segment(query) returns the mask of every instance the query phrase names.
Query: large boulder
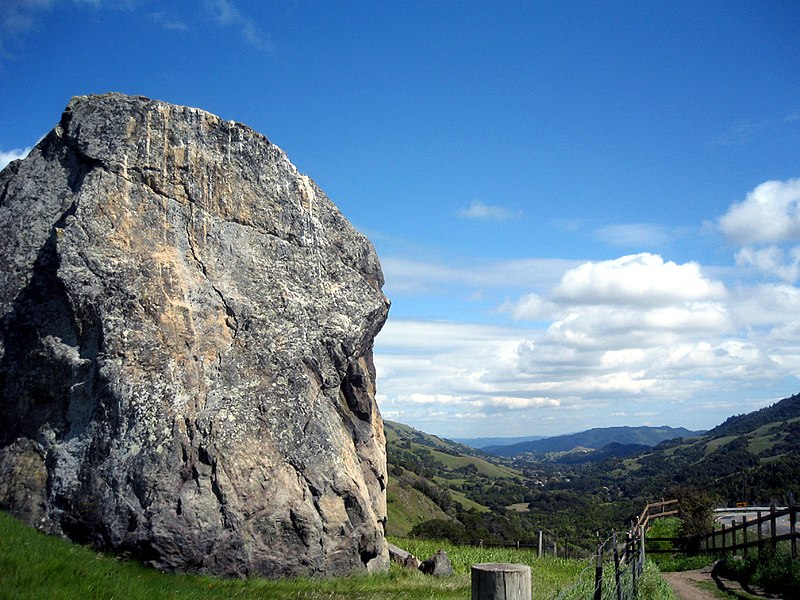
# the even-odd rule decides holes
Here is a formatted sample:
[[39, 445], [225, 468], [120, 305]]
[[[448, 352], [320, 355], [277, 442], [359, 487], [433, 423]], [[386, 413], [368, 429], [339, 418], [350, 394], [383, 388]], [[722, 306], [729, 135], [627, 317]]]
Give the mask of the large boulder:
[[379, 262], [369, 241], [355, 230], [311, 179], [299, 173], [280, 149], [247, 127], [196, 109], [116, 94], [73, 98], [58, 124], [23, 160], [10, 163], [0, 177], [0, 507], [48, 532], [134, 556], [163, 570], [207, 572], [227, 576], [337, 574], [386, 568], [385, 437], [375, 398], [372, 345], [389, 312]]

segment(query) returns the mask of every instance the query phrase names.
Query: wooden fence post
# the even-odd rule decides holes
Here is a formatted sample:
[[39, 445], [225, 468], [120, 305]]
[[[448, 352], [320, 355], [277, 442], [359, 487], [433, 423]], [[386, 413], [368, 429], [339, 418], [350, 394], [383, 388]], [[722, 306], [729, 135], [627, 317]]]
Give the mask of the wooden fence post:
[[471, 600], [531, 600], [532, 595], [531, 578], [531, 569], [527, 565], [503, 563], [482, 563], [471, 566]]
[[758, 526], [757, 530], [758, 550], [758, 555], [760, 559], [763, 551], [763, 545], [762, 522], [762, 511], [757, 511], [757, 518]]
[[773, 553], [777, 550], [776, 529], [776, 506], [773, 502], [770, 506], [770, 524], [771, 542], [771, 546]]
[[748, 555], [748, 542], [747, 527], [748, 523], [746, 515], [743, 515], [742, 520], [743, 530], [743, 554], [746, 558]]
[[731, 520], [731, 535], [732, 539], [731, 543], [732, 555], [736, 555], [737, 546], [736, 543], [736, 521], [733, 517]]
[[633, 598], [638, 598], [637, 563], [638, 553], [635, 546], [636, 536], [636, 530], [634, 529], [631, 536], [632, 542], [630, 560], [629, 565], [631, 569], [632, 579], [632, 586]]
[[603, 545], [599, 543], [597, 550], [595, 576], [594, 600], [602, 600], [602, 585], [603, 563]]
[[724, 555], [725, 555], [727, 546], [726, 545], [726, 527], [725, 523], [721, 523], [722, 528], [721, 531], [722, 543], [721, 550]]
[[630, 532], [625, 532], [625, 540], [623, 548], [623, 560], [627, 565], [629, 561], [629, 548], [631, 541], [631, 536]]
[[791, 551], [793, 560], [797, 558], [796, 524], [797, 514], [793, 493], [789, 492], [788, 496], [789, 504], [790, 536], [791, 534]]
[[542, 557], [543, 547], [543, 534], [542, 530], [538, 530], [538, 557], [540, 558]]
[[645, 547], [645, 536], [646, 534], [645, 529], [642, 529], [640, 533], [640, 553], [638, 565], [639, 573], [641, 574], [643, 570], [646, 556], [645, 555], [646, 550]]
[[612, 533], [613, 555], [615, 571], [615, 579], [617, 600], [622, 600], [622, 591], [620, 577], [620, 563], [618, 550], [617, 543], [617, 538], [616, 533], [614, 530]]

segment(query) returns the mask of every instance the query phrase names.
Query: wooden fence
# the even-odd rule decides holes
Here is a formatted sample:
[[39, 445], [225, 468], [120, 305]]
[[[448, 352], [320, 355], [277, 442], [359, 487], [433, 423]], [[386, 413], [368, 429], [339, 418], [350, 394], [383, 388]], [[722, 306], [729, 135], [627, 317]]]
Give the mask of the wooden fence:
[[[703, 535], [692, 538], [646, 538], [646, 543], [669, 543], [670, 548], [649, 547], [648, 553], [685, 553], [687, 548], [694, 548], [696, 553], [723, 554], [741, 552], [746, 556], [751, 549], [756, 549], [759, 553], [768, 547], [774, 552], [779, 542], [786, 541], [790, 542], [792, 557], [797, 558], [797, 541], [800, 534], [797, 530], [797, 507], [791, 494], [788, 507], [778, 509], [773, 503], [768, 511], [756, 510], [752, 519], [743, 513], [738, 523], [733, 519], [731, 525], [721, 524], [720, 528]], [[788, 516], [789, 523], [788, 532], [780, 533], [778, 525], [778, 520]]]

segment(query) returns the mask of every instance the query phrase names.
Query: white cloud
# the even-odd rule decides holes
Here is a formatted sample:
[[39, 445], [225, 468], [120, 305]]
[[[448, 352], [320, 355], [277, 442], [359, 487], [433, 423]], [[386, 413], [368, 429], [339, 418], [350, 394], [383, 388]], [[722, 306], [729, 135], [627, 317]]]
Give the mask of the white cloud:
[[650, 347], [666, 344], [681, 336], [719, 335], [731, 330], [732, 320], [725, 305], [718, 303], [690, 303], [682, 306], [664, 307], [632, 310], [626, 307], [605, 306], [601, 307], [569, 307], [565, 316], [553, 322], [547, 330], [547, 339], [554, 343], [585, 349], [623, 349], [632, 345], [639, 347]]
[[224, 27], [230, 27], [238, 30], [243, 40], [256, 49], [268, 52], [272, 52], [274, 49], [271, 40], [263, 33], [259, 30], [253, 20], [247, 16], [241, 13], [231, 0], [204, 0], [203, 4], [206, 9], [219, 24]]
[[725, 286], [720, 282], [708, 280], [703, 276], [697, 263], [691, 262], [679, 265], [673, 262], [664, 262], [660, 256], [648, 253], [643, 253], [600, 262], [587, 262], [565, 273], [553, 294], [556, 299], [578, 303], [597, 304], [613, 303], [646, 306], [668, 304], [678, 301], [722, 299], [726, 293]]
[[520, 216], [520, 212], [515, 212], [503, 207], [484, 203], [478, 200], [471, 201], [469, 206], [458, 211], [459, 215], [465, 218], [483, 220], [504, 220]]
[[674, 236], [664, 227], [660, 225], [643, 223], [632, 223], [608, 226], [595, 230], [594, 236], [603, 243], [613, 246], [627, 248], [651, 248], [671, 242]]
[[800, 241], [800, 178], [784, 181], [766, 181], [747, 194], [743, 201], [733, 204], [719, 220], [719, 227], [729, 240], [741, 244], [771, 244], [785, 242]]
[[168, 13], [165, 11], [158, 11], [151, 14], [153, 21], [160, 27], [168, 31], [185, 31], [189, 29], [188, 25], [180, 18]]
[[756, 122], [752, 121], [743, 121], [734, 125], [728, 130], [719, 135], [714, 141], [716, 144], [727, 147], [732, 147], [745, 145], [749, 143], [761, 133], [770, 128], [773, 124], [769, 121], [764, 120]]
[[11, 162], [14, 160], [22, 159], [26, 157], [32, 148], [28, 147], [22, 150], [18, 149], [13, 149], [9, 151], [0, 151], [0, 171], [4, 168]]
[[776, 277], [788, 283], [795, 283], [800, 276], [800, 246], [795, 246], [785, 251], [780, 246], [771, 245], [760, 249], [749, 247], [743, 248], [736, 253], [735, 260], [737, 266], [744, 267], [753, 266], [763, 274]]
[[[502, 313], [512, 319], [536, 321], [534, 328], [517, 325], [505, 327], [448, 322], [390, 320], [376, 342], [375, 351], [381, 407], [403, 421], [433, 432], [454, 435], [481, 432], [480, 418], [491, 417], [493, 430], [514, 434], [557, 433], [604, 424], [632, 424], [621, 416], [609, 420], [610, 409], [656, 424], [711, 426], [729, 414], [722, 403], [759, 389], [765, 402], [779, 399], [787, 381], [800, 376], [800, 289], [788, 284], [740, 284], [729, 289], [720, 281], [708, 277], [697, 262], [674, 263], [653, 254], [639, 254], [610, 260], [560, 266], [562, 277], [554, 277], [555, 269], [539, 281], [539, 291], [520, 294], [516, 301], [502, 304]], [[474, 283], [483, 270], [442, 269], [454, 281]], [[700, 423], [701, 415], [692, 408], [702, 398], [702, 415], [715, 415]], [[736, 272], [717, 271], [731, 277]]]
[[737, 288], [733, 290], [730, 301], [730, 311], [734, 319], [741, 328], [754, 329], [766, 331], [773, 327], [784, 325], [800, 318], [800, 289], [786, 284], [759, 284], [752, 286]]
[[546, 319], [551, 317], [556, 313], [557, 305], [544, 299], [536, 293], [530, 293], [525, 295], [515, 302], [506, 302], [499, 310], [510, 313], [512, 317], [516, 320], [537, 321]]
[[527, 289], [551, 286], [558, 281], [565, 271], [579, 264], [579, 261], [563, 259], [527, 259], [487, 262], [482, 264], [452, 265], [393, 257], [385, 257], [380, 260], [387, 284], [386, 289], [390, 294], [407, 293], [433, 293], [439, 291], [452, 291], [454, 286], [463, 286], [472, 289], [500, 288], [507, 289]]
[[[69, 4], [84, 10], [127, 10], [133, 12], [147, 4], [141, 0], [0, 0], [0, 59], [8, 58], [12, 55], [11, 46], [18, 46], [23, 35], [34, 29], [38, 18], [58, 4]], [[241, 12], [231, 0], [203, 0], [202, 6], [218, 26], [237, 30], [243, 41], [247, 44], [261, 51], [270, 52], [274, 50], [272, 42], [267, 34], [261, 31], [253, 19]], [[176, 16], [167, 10], [160, 10], [153, 12], [142, 12], [142, 16], [163, 29], [174, 32], [188, 30], [189, 26], [186, 21]]]

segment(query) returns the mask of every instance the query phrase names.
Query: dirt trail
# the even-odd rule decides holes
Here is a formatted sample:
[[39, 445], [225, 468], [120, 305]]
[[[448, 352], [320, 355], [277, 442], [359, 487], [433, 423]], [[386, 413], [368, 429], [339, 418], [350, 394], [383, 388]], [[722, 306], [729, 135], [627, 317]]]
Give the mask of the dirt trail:
[[702, 569], [689, 571], [662, 573], [662, 576], [669, 585], [680, 600], [718, 600], [718, 597], [713, 592], [697, 587], [697, 582], [713, 582], [711, 575], [711, 565]]
[[720, 596], [709, 590], [700, 588], [696, 585], [703, 582], [712, 583], [716, 587], [729, 593], [731, 598], [737, 598], [743, 600], [757, 600], [761, 599], [784, 600], [792, 600], [787, 596], [770, 594], [756, 588], [745, 591], [739, 583], [716, 576], [712, 578], [712, 565], [702, 569], [689, 571], [662, 573], [662, 576], [680, 600], [719, 600]]

